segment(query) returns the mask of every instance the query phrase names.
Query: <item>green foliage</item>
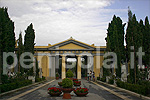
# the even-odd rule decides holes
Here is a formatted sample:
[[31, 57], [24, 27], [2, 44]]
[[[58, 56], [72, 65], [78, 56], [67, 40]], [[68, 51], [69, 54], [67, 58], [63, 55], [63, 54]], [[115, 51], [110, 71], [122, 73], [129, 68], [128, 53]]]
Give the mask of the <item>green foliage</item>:
[[97, 80], [100, 80], [100, 77], [97, 77]]
[[18, 49], [17, 53], [18, 61], [18, 71], [22, 73], [24, 73], [24, 69], [20, 64], [20, 57], [21, 55], [24, 51], [24, 47], [22, 41], [22, 32], [20, 32], [18, 42]]
[[1, 80], [3, 85], [4, 84], [9, 83], [8, 76], [6, 75], [2, 75]]
[[42, 78], [35, 78], [35, 82], [39, 82], [42, 81]]
[[[142, 51], [143, 49], [146, 55], [144, 56], [143, 57], [142, 63], [145, 65], [150, 65], [149, 63], [150, 59], [149, 60], [150, 56], [150, 46], [149, 48], [150, 42], [150, 27], [148, 19], [148, 17], [145, 18], [145, 26], [143, 25], [143, 21], [141, 20], [138, 22], [136, 19], [135, 13], [133, 16], [131, 11], [129, 8], [128, 13], [128, 24], [126, 32], [125, 41], [126, 39], [126, 53], [127, 61], [131, 63], [130, 57], [130, 53], [133, 52], [134, 52], [134, 69], [131, 68], [131, 64], [129, 67], [130, 67], [130, 72], [129, 70], [130, 74], [129, 79], [131, 83], [136, 83], [136, 82], [139, 78], [139, 74], [137, 66], [138, 64], [138, 56], [136, 56], [136, 52], [138, 52], [139, 47], [142, 47]], [[132, 50], [131, 51], [131, 46], [134, 46], [134, 49]]]
[[45, 80], [46, 79], [43, 75], [42, 78], [42, 80]]
[[18, 81], [22, 81], [26, 79], [26, 75], [19, 73], [17, 73], [17, 75], [13, 77], [9, 77], [6, 75], [2, 75], [2, 84], [14, 83], [14, 82]]
[[58, 85], [61, 86], [62, 86], [62, 82], [58, 82]]
[[59, 77], [59, 75], [60, 74], [56, 73], [56, 77]]
[[0, 91], [1, 89], [0, 93], [6, 92], [11, 90], [16, 89], [21, 87], [26, 86], [33, 83], [32, 82], [31, 80], [24, 80], [22, 81], [18, 81], [11, 83], [4, 84], [0, 85]]
[[110, 84], [114, 84], [114, 79], [112, 78], [110, 79], [109, 79], [108, 83]]
[[73, 81], [71, 79], [67, 78], [66, 78], [62, 80], [62, 84], [63, 88], [72, 88], [73, 86]]
[[39, 71], [38, 60], [36, 58], [36, 78], [39, 78]]
[[143, 48], [146, 55], [143, 57], [143, 62], [146, 66], [150, 66], [150, 45], [149, 47], [150, 43], [150, 26], [149, 21], [147, 16], [146, 15], [145, 21], [145, 25], [143, 35]]
[[26, 35], [25, 33], [25, 37], [24, 42], [25, 52], [32, 52], [30, 53], [34, 54], [34, 44], [35, 46], [34, 42], [35, 38], [35, 34], [32, 23], [27, 27], [27, 29], [25, 31]]
[[142, 84], [138, 85], [140, 84], [133, 84], [125, 82], [123, 82], [119, 80], [118, 79], [116, 83], [117, 85], [117, 86], [131, 91], [144, 95], [149, 95], [150, 93], [149, 94], [150, 89], [150, 85]]
[[[32, 23], [27, 27], [27, 29], [25, 31], [26, 35], [25, 33], [24, 42], [24, 52], [29, 52], [33, 54], [34, 54], [34, 47], [35, 43], [34, 42], [35, 38], [35, 34]], [[27, 71], [28, 75], [33, 75], [33, 67], [28, 70], [27, 68], [25, 71], [26, 73]], [[28, 65], [32, 63], [32, 61], [29, 61], [24, 63], [27, 65]], [[32, 59], [28, 56], [25, 56], [25, 59]]]
[[103, 82], [106, 82], [106, 77], [102, 77], [100, 80]]
[[117, 76], [120, 77], [121, 77], [121, 61], [122, 59], [125, 60], [125, 54], [124, 39], [124, 30], [125, 24], [121, 24], [123, 23], [120, 17], [117, 17], [114, 15], [112, 20], [111, 23], [110, 22], [107, 30], [107, 34], [106, 43], [107, 41], [106, 46], [106, 51], [109, 52], [115, 52], [117, 55], [117, 65], [114, 66], [117, 66], [116, 73]]
[[[105, 69], [103, 65], [102, 68], [103, 66], [103, 77], [109, 76], [110, 74], [110, 70], [106, 68]], [[104, 59], [106, 59], [105, 57]]]
[[84, 77], [87, 77], [87, 73], [86, 71]]
[[[14, 23], [9, 17], [8, 13], [8, 9], [3, 7], [4, 8], [0, 8], [0, 79], [1, 77], [2, 72], [3, 74], [2, 70], [3, 72], [3, 65], [2, 67], [3, 61], [3, 52], [14, 52], [15, 46], [15, 38], [14, 27]], [[7, 63], [11, 65], [13, 63], [13, 59], [12, 57], [8, 57], [7, 62]]]
[[72, 78], [74, 76], [72, 71], [69, 69], [66, 73], [66, 77], [68, 78]]

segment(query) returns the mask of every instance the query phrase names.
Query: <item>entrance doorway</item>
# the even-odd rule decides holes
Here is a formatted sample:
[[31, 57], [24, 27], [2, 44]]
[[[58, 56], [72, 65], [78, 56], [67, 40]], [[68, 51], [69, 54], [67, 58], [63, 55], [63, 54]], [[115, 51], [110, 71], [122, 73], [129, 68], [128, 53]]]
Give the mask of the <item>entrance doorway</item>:
[[75, 56], [67, 56], [66, 59], [66, 73], [69, 69], [73, 72], [74, 76], [73, 78], [77, 78], [77, 57]]
[[82, 56], [81, 61], [81, 65], [82, 63], [81, 68], [81, 77], [83, 78], [87, 77], [87, 56]]

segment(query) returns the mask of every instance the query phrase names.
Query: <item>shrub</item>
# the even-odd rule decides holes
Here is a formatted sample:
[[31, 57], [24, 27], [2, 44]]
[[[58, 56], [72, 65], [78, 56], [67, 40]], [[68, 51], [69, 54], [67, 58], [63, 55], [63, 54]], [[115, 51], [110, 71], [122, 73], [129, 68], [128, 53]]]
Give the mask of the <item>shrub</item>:
[[72, 88], [73, 86], [73, 81], [71, 79], [67, 78], [66, 78], [62, 80], [62, 84], [63, 88]]
[[42, 78], [42, 80], [45, 80], [46, 79], [43, 75]]
[[106, 77], [104, 77], [100, 79], [102, 82], [106, 82]]
[[66, 74], [67, 79], [68, 78], [72, 78], [74, 76], [72, 71], [69, 69]]
[[2, 84], [6, 84], [9, 83], [8, 76], [6, 75], [2, 75], [1, 78]]
[[97, 77], [97, 80], [100, 80], [100, 77]]
[[19, 88], [33, 83], [32, 82], [31, 80], [25, 80], [23, 81], [17, 81], [13, 83], [4, 84], [0, 85], [0, 89], [1, 89], [0, 93], [6, 92], [11, 90]]
[[62, 82], [58, 82], [58, 85], [61, 86], [62, 86]]
[[123, 82], [119, 80], [118, 79], [116, 83], [117, 85], [117, 86], [131, 91], [144, 95], [148, 95], [149, 87], [150, 86], [145, 85], [133, 84], [125, 82]]
[[42, 78], [35, 78], [35, 82], [39, 82], [42, 81]]
[[109, 79], [108, 83], [110, 84], [114, 84], [114, 79], [112, 78], [110, 79]]
[[56, 77], [59, 77], [59, 75], [60, 74], [56, 73]]

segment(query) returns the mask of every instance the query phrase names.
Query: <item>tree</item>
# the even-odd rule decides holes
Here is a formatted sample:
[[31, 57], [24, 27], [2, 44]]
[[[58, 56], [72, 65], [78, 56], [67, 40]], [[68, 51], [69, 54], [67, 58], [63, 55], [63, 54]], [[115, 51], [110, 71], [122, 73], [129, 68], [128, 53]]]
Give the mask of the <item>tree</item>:
[[[130, 62], [130, 80], [133, 84], [133, 81], [135, 84], [138, 78], [137, 76], [138, 74], [138, 70], [137, 66], [138, 64], [137, 60], [138, 62], [138, 58], [136, 55], [135, 57], [136, 53], [137, 52], [138, 52], [139, 47], [142, 47], [143, 41], [143, 22], [141, 19], [139, 23], [138, 22], [136, 19], [135, 13], [133, 16], [131, 11], [129, 8], [128, 13], [128, 24], [126, 32], [126, 39], [125, 37], [126, 43], [126, 53], [127, 61]], [[134, 58], [134, 62], [131, 62], [130, 53], [133, 52], [134, 52]], [[134, 66], [131, 66], [131, 63], [134, 63]], [[131, 49], [132, 46], [135, 47]]]
[[[14, 28], [14, 24], [11, 19], [10, 19], [8, 14], [7, 12], [7, 8], [0, 8], [0, 84], [1, 82], [1, 76], [3, 72], [3, 58], [2, 60], [3, 56], [3, 52], [14, 52], [15, 46], [15, 37]], [[13, 58], [12, 57], [8, 57], [7, 62], [10, 66], [13, 62]]]
[[[32, 23], [27, 27], [27, 29], [25, 31], [26, 35], [25, 33], [24, 44], [24, 52], [29, 52], [33, 54], [34, 54], [34, 47], [35, 43], [34, 42], [35, 38], [35, 34]], [[31, 69], [27, 70], [24, 71], [27, 72], [28, 70], [28, 75], [33, 75], [33, 66]], [[33, 62], [27, 62], [24, 64], [28, 65], [32, 63]], [[25, 59], [30, 59], [30, 57], [28, 56], [26, 56]]]
[[149, 48], [150, 42], [150, 25], [148, 19], [148, 18], [146, 15], [145, 21], [145, 25], [143, 35], [143, 47], [145, 54], [144, 59], [144, 63], [147, 67], [147, 65], [150, 66], [150, 46]]
[[121, 19], [119, 18], [121, 17], [117, 17], [114, 15], [112, 20], [111, 23], [110, 22], [107, 30], [107, 36], [106, 40], [107, 44], [106, 43], [107, 47], [106, 47], [108, 52], [115, 52], [117, 55], [117, 66], [118, 68], [116, 70], [116, 75], [119, 77], [121, 77], [121, 62], [122, 58], [123, 60], [125, 59], [124, 54], [125, 56], [124, 40], [124, 28], [125, 24], [123, 24]]
[[[5, 8], [0, 8], [0, 74], [1, 72], [0, 76], [3, 72], [3, 67], [2, 69], [3, 65], [2, 66], [3, 62], [3, 58], [2, 60], [3, 56], [3, 52], [14, 52], [15, 46], [15, 39], [14, 26], [14, 22], [10, 19], [7, 11], [9, 9]], [[8, 57], [7, 62], [7, 64], [11, 65], [13, 63], [13, 59], [12, 57]], [[1, 75], [0, 77], [1, 79]]]
[[[143, 64], [147, 67], [147, 68], [146, 68], [145, 69], [145, 73], [148, 73], [147, 70], [148, 67], [149, 69], [150, 65], [150, 46], [149, 48], [150, 42], [150, 26], [149, 21], [147, 16], [146, 15], [145, 22], [145, 23], [143, 35], [143, 47], [145, 54], [145, 56], [143, 58]], [[145, 76], [147, 76], [146, 74]]]
[[35, 43], [34, 42], [35, 38], [35, 34], [32, 23], [27, 27], [27, 29], [25, 31], [26, 35], [25, 33], [24, 46], [24, 51], [27, 52], [32, 52], [30, 53], [34, 54], [34, 47]]
[[38, 60], [36, 58], [36, 66], [35, 64], [36, 68], [36, 78], [39, 78], [39, 71]]
[[18, 49], [17, 53], [18, 61], [18, 72], [24, 73], [22, 72], [24, 72], [24, 68], [20, 65], [20, 57], [21, 55], [24, 51], [24, 47], [22, 41], [22, 32], [20, 32], [18, 42]]

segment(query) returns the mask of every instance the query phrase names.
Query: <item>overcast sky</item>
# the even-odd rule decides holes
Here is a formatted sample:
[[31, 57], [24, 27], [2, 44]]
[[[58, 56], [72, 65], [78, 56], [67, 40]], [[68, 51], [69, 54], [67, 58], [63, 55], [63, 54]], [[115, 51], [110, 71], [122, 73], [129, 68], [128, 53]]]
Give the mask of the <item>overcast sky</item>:
[[24, 38], [24, 31], [30, 23], [33, 23], [33, 26], [35, 30], [36, 40], [35, 38], [36, 45], [43, 45], [45, 46], [49, 44], [54, 44], [65, 40], [70, 38], [71, 36], [75, 39], [89, 44], [93, 44], [93, 43], [98, 46], [102, 46], [106, 45], [105, 39], [108, 26], [108, 24], [112, 19], [113, 15], [120, 16], [123, 21], [123, 23], [126, 23], [128, 18], [127, 13], [128, 15], [128, 5], [134, 14], [135, 13], [138, 21], [141, 19], [145, 20], [145, 16], [148, 16], [150, 19], [150, 0], [0, 0], [0, 7], [8, 7], [8, 11], [10, 18], [14, 21], [15, 25], [15, 30], [16, 38], [17, 40], [20, 32], [21, 30]]

